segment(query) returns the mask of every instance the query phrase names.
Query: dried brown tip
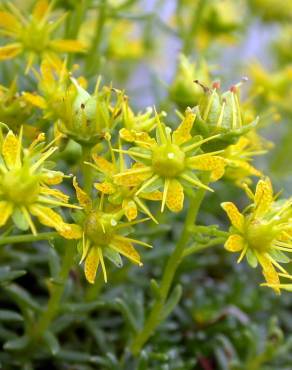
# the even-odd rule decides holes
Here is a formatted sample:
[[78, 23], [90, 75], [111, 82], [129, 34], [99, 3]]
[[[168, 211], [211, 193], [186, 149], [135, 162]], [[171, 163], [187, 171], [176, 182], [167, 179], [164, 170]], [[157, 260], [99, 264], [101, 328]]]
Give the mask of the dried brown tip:
[[198, 80], [194, 80], [193, 82], [197, 84], [203, 89], [205, 93], [207, 93], [211, 90], [206, 86], [204, 85]]

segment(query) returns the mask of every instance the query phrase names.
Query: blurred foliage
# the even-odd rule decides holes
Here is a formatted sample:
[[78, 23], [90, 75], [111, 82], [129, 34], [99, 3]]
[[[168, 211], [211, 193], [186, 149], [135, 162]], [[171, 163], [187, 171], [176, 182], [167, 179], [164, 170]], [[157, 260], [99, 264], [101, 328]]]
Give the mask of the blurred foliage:
[[[142, 253], [144, 265], [139, 269], [125, 261], [123, 269], [109, 268], [110, 282], [105, 285], [100, 272], [94, 285], [89, 285], [85, 280], [76, 256], [68, 278], [62, 278], [61, 262], [66, 258], [64, 246], [75, 248], [69, 242], [48, 233], [45, 238], [29, 243], [25, 239], [10, 239], [9, 225], [3, 232], [0, 241], [0, 346], [0, 367], [6, 370], [41, 370], [49, 368], [59, 370], [195, 370], [288, 370], [292, 368], [292, 338], [291, 295], [285, 292], [278, 297], [269, 289], [258, 286], [261, 281], [260, 273], [245, 264], [237, 265], [234, 257], [223, 250], [222, 243], [209, 249], [208, 244], [214, 235], [194, 232], [192, 239], [200, 244], [201, 250], [184, 258], [179, 267], [163, 311], [164, 320], [144, 348], [134, 358], [130, 349], [134, 338], [141, 329], [157, 296], [157, 282], [180, 234], [185, 218], [185, 211], [179, 214], [159, 215], [159, 224], [137, 225], [136, 234], [157, 247]], [[192, 81], [197, 80], [204, 86], [210, 87], [211, 81], [223, 80], [226, 85], [236, 83], [245, 75], [250, 79], [242, 89], [246, 118], [260, 116], [259, 126], [264, 136], [276, 143], [269, 154], [256, 160], [256, 168], [271, 175], [276, 189], [287, 195], [291, 189], [292, 127], [292, 72], [291, 29], [292, 2], [283, 0], [152, 0], [57, 0], [51, 2], [54, 15], [68, 14], [57, 31], [58, 38], [77, 39], [89, 48], [86, 54], [67, 55], [67, 66], [77, 77], [84, 76], [88, 82], [77, 81], [92, 92], [98, 76], [102, 75], [102, 84], [113, 84], [118, 89], [104, 90], [104, 95], [126, 94], [132, 108], [139, 110], [155, 103], [157, 111], [177, 109], [180, 116], [188, 106], [196, 106], [203, 96], [203, 89]], [[27, 137], [34, 137], [39, 130], [44, 130], [53, 138], [55, 118], [44, 118], [18, 91], [35, 92], [39, 83], [39, 75], [34, 68], [28, 76], [23, 74], [27, 61], [17, 59], [0, 62], [0, 120], [16, 131], [24, 123]], [[242, 208], [246, 205], [242, 190], [226, 177], [214, 186], [216, 192], [208, 194], [201, 207], [198, 220], [199, 225], [218, 225], [226, 230], [228, 223], [219, 205], [224, 201], [236, 201]], [[62, 170], [74, 173], [80, 171], [81, 147], [73, 139], [81, 132], [75, 127], [60, 144], [63, 151], [55, 156]], [[46, 316], [48, 300], [53, 289], [63, 295], [56, 314], [45, 323], [38, 320]], [[35, 0], [11, 0], [14, 6], [29, 13]], [[69, 182], [65, 179], [63, 188], [72, 193]], [[268, 40], [262, 43], [260, 36], [269, 32]], [[175, 114], [169, 114], [170, 123], [176, 120]], [[151, 123], [151, 112], [144, 120]], [[43, 336], [36, 335], [42, 326]], [[7, 5], [8, 1], [2, 1], [0, 6]]]

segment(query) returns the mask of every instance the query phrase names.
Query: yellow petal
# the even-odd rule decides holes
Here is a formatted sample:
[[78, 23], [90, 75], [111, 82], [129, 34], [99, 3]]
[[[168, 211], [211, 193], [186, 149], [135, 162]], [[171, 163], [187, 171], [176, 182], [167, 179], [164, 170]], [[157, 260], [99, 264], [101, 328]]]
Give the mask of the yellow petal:
[[115, 173], [116, 171], [115, 165], [104, 158], [100, 156], [96, 155], [93, 155], [92, 157], [96, 165], [101, 172], [105, 174], [111, 175]]
[[98, 249], [98, 247], [93, 246], [95, 247], [91, 247], [85, 261], [84, 269], [85, 273], [85, 276], [88, 282], [92, 284], [94, 283], [97, 271], [98, 266], [100, 261]]
[[139, 197], [145, 199], [154, 201], [158, 201], [162, 200], [162, 192], [158, 190], [156, 191], [151, 192], [147, 193], [143, 193], [142, 191], [139, 195]]
[[113, 194], [116, 190], [115, 186], [112, 183], [108, 182], [105, 182], [101, 183], [95, 183], [94, 186], [96, 189], [105, 194], [109, 194], [107, 195]]
[[0, 14], [0, 28], [2, 28], [6, 30], [11, 31], [11, 33], [16, 33], [20, 26], [19, 22], [15, 16], [14, 16], [10, 13], [1, 11]]
[[12, 44], [0, 47], [0, 60], [5, 60], [13, 58], [19, 54], [22, 50], [22, 48], [20, 44], [16, 43]]
[[86, 210], [90, 210], [92, 207], [92, 202], [90, 198], [84, 190], [79, 187], [76, 177], [74, 177], [73, 180], [73, 185], [75, 189], [77, 198], [81, 206]]
[[110, 245], [111, 248], [115, 250], [129, 259], [133, 262], [141, 266], [142, 264], [140, 258], [140, 256], [133, 246], [130, 242], [124, 241], [117, 239], [113, 239], [113, 240]]
[[24, 100], [25, 100], [29, 103], [39, 108], [43, 109], [47, 107], [47, 106], [46, 102], [44, 98], [38, 95], [27, 92], [24, 92], [23, 95]]
[[7, 167], [10, 169], [20, 165], [20, 148], [21, 144], [20, 139], [15, 136], [12, 131], [9, 131], [4, 140], [2, 147], [2, 154], [4, 158]]
[[211, 171], [211, 180], [214, 181], [218, 180], [220, 178], [224, 175], [225, 165], [226, 165], [226, 161], [223, 157], [216, 156], [209, 154], [204, 154], [196, 156], [195, 156], [188, 159], [188, 167], [199, 170], [207, 171]]
[[51, 196], [60, 200], [63, 202], [68, 203], [69, 197], [69, 196], [63, 193], [59, 190], [57, 189], [53, 189], [46, 187], [41, 187], [40, 189], [40, 193], [46, 195]]
[[244, 217], [239, 211], [235, 205], [231, 202], [223, 202], [225, 203], [221, 203], [221, 206], [227, 214], [229, 219], [230, 219], [231, 223], [234, 227], [240, 231], [243, 231], [244, 223]]
[[137, 212], [137, 207], [134, 201], [126, 199], [125, 199], [122, 204], [122, 208], [124, 209], [126, 217], [127, 217], [128, 221], [131, 221], [137, 218], [138, 210]]
[[52, 170], [45, 172], [46, 173], [42, 176], [42, 180], [45, 184], [50, 185], [56, 185], [60, 184], [63, 180], [64, 175], [62, 172], [58, 171], [51, 171]]
[[179, 181], [172, 179], [174, 180], [170, 180], [170, 181], [167, 193], [166, 204], [169, 209], [173, 212], [179, 212], [182, 210], [184, 201], [184, 193], [183, 188]]
[[65, 224], [61, 216], [50, 208], [48, 207], [37, 204], [34, 204], [29, 207], [30, 212], [39, 219], [40, 223], [41, 223], [46, 226], [55, 228], [57, 231], [61, 231], [67, 228], [63, 228], [63, 224], [64, 226]]
[[45, 15], [46, 15], [49, 10], [49, 4], [47, 0], [39, 0], [34, 7], [33, 10], [32, 14], [34, 18], [35, 18], [38, 20], [42, 20]]
[[271, 182], [269, 178], [265, 178], [265, 179], [259, 181], [257, 185], [254, 199], [255, 207], [255, 216], [260, 216], [266, 213], [269, 209], [273, 201], [273, 191]]
[[150, 167], [147, 167], [140, 163], [135, 163], [132, 167], [132, 168], [121, 173], [116, 175], [114, 179], [116, 184], [119, 185], [133, 187], [138, 186], [152, 175], [152, 171]]
[[182, 144], [186, 142], [192, 138], [191, 134], [191, 130], [193, 126], [196, 116], [192, 111], [191, 109], [187, 109], [186, 114], [182, 122], [179, 126], [173, 133], [173, 143], [178, 145]]
[[274, 289], [276, 293], [280, 294], [280, 290], [277, 286], [275, 286], [280, 284], [279, 276], [277, 272], [269, 258], [266, 255], [257, 253], [257, 257], [263, 269], [263, 274], [268, 284], [269, 284], [273, 285], [273, 289]]
[[135, 134], [133, 133], [129, 130], [125, 128], [122, 128], [119, 133], [120, 137], [124, 140], [130, 142], [134, 142], [135, 138]]
[[63, 224], [59, 231], [58, 229], [59, 234], [65, 238], [66, 239], [80, 239], [82, 236], [82, 230], [80, 226], [75, 224], [71, 224], [63, 223]]
[[72, 40], [66, 39], [68, 40], [62, 39], [58, 39], [60, 40], [54, 40], [50, 42], [50, 48], [58, 52], [74, 52], [72, 53], [79, 52], [85, 52], [86, 50], [86, 46], [81, 42], [76, 40]]
[[233, 235], [230, 235], [224, 245], [224, 248], [229, 251], [232, 252], [237, 252], [243, 250], [245, 244], [244, 240], [240, 235], [236, 234], [231, 234]]
[[11, 215], [13, 211], [13, 206], [11, 203], [4, 201], [0, 201], [0, 226], [1, 226], [5, 225], [8, 219]]

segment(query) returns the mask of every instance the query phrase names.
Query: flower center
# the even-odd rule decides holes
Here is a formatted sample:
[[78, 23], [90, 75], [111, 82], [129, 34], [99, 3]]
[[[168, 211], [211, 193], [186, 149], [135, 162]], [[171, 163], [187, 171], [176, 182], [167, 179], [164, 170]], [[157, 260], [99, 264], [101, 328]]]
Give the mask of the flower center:
[[100, 211], [94, 211], [90, 213], [85, 222], [85, 231], [86, 237], [88, 237], [91, 241], [97, 245], [102, 246], [108, 246], [112, 239], [115, 233], [114, 229], [117, 223], [113, 216], [111, 214], [107, 214]]
[[3, 190], [4, 195], [8, 200], [17, 205], [28, 205], [34, 203], [37, 199], [39, 195], [40, 189], [39, 183], [40, 179], [38, 175], [34, 175], [30, 174], [28, 170], [22, 167], [23, 168], [11, 170], [4, 175], [1, 184], [2, 192]]
[[174, 177], [181, 173], [185, 167], [185, 154], [177, 145], [173, 144], [165, 144], [153, 150], [152, 163], [153, 171], [157, 174], [164, 177]]
[[264, 223], [258, 220], [254, 220], [248, 225], [247, 230], [247, 240], [250, 247], [258, 251], [259, 252], [265, 252], [269, 250], [275, 237], [275, 232], [271, 226], [270, 224]]
[[40, 53], [44, 51], [48, 46], [49, 42], [49, 34], [48, 27], [47, 27], [42, 24], [32, 21], [27, 27], [23, 29], [23, 32], [21, 36], [21, 40], [23, 44], [25, 49], [32, 51], [36, 53]]

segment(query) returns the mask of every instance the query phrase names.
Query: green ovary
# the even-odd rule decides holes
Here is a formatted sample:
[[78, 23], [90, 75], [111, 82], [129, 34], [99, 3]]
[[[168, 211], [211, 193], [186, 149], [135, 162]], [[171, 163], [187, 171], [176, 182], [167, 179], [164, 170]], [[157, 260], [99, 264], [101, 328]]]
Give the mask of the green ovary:
[[37, 199], [39, 195], [40, 189], [39, 180], [40, 182], [39, 176], [30, 174], [25, 168], [21, 168], [19, 169], [15, 169], [8, 172], [4, 175], [0, 185], [2, 191], [4, 196], [13, 203], [17, 205], [28, 205], [34, 203]]
[[100, 211], [92, 211], [88, 216], [85, 222], [85, 234], [88, 239], [92, 242], [101, 246], [108, 246], [112, 239], [115, 233], [114, 229], [116, 222], [112, 215], [104, 213]]
[[152, 163], [153, 171], [157, 174], [164, 177], [175, 177], [183, 171], [185, 167], [185, 155], [183, 151], [176, 145], [172, 144], [165, 144], [153, 150]]
[[255, 220], [250, 223], [247, 228], [247, 237], [248, 245], [252, 248], [259, 252], [265, 252], [269, 250], [275, 237], [275, 232], [272, 225]]

